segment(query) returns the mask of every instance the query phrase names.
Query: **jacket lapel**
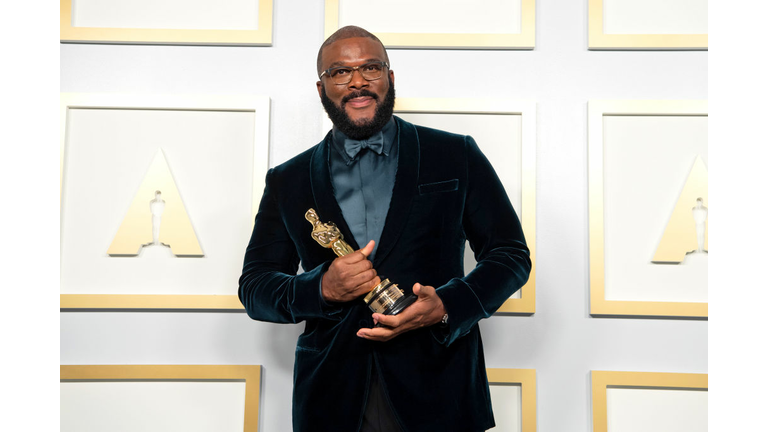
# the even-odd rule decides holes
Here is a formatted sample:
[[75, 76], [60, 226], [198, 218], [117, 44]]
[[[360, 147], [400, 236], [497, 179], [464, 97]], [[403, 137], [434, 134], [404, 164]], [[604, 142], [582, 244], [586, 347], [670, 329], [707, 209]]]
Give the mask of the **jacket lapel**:
[[331, 179], [329, 161], [330, 142], [333, 133], [329, 132], [323, 142], [318, 145], [312, 156], [310, 163], [310, 182], [312, 186], [312, 192], [316, 206], [315, 208], [322, 222], [331, 222], [335, 223], [343, 235], [346, 242], [355, 250], [359, 248], [343, 216], [339, 205], [335, 198]]
[[374, 267], [381, 263], [391, 251], [396, 243], [408, 219], [412, 202], [417, 189], [419, 168], [420, 148], [418, 137], [415, 126], [395, 116], [398, 127], [398, 166], [391, 200], [384, 227], [374, 261]]

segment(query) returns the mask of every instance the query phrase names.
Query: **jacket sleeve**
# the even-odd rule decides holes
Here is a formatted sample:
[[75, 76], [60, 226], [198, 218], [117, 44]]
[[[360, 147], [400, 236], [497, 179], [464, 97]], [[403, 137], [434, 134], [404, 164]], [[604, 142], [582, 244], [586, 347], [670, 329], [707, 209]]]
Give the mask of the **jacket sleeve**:
[[438, 341], [447, 345], [467, 334], [480, 319], [490, 317], [509, 297], [527, 282], [531, 269], [531, 262], [520, 222], [500, 181], [489, 161], [482, 153], [473, 139], [467, 135], [465, 140], [467, 171], [467, 188], [462, 225], [477, 262], [476, 268], [462, 278], [454, 278], [436, 290], [449, 315], [449, 327], [443, 331], [436, 329], [433, 333]]
[[297, 275], [299, 257], [296, 248], [285, 226], [280, 213], [273, 170], [270, 169], [266, 177], [266, 185], [255, 221], [252, 237], [246, 250], [242, 274], [239, 280], [238, 295], [247, 313], [252, 319], [282, 323], [296, 323], [309, 318], [340, 319], [341, 308], [326, 303], [322, 298], [320, 290], [322, 277], [331, 261], [322, 264], [313, 269]]

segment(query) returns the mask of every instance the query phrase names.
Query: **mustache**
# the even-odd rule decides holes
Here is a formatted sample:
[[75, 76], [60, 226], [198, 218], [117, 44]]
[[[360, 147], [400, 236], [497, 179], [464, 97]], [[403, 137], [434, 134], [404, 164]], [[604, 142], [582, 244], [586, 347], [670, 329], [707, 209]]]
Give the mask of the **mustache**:
[[342, 106], [347, 102], [352, 99], [359, 97], [370, 97], [375, 100], [378, 100], [378, 96], [374, 93], [365, 89], [355, 91], [342, 98], [341, 102]]

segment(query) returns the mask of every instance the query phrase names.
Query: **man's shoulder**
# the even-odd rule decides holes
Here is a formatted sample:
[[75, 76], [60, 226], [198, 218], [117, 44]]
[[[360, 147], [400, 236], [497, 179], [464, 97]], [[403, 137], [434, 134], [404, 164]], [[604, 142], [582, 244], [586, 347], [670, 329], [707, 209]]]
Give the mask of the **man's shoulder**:
[[420, 125], [414, 124], [398, 118], [402, 123], [402, 128], [412, 128], [416, 135], [421, 146], [428, 148], [432, 146], [438, 146], [444, 151], [450, 151], [465, 147], [466, 143], [473, 140], [470, 136], [455, 133], [443, 130]]

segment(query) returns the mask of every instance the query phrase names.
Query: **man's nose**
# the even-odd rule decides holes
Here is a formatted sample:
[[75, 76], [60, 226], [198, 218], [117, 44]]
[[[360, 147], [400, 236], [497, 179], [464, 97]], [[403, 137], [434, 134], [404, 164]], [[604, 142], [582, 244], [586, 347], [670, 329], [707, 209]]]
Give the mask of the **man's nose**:
[[360, 89], [369, 86], [369, 82], [362, 76], [362, 72], [358, 69], [352, 71], [352, 76], [351, 80], [348, 85], [349, 88]]

